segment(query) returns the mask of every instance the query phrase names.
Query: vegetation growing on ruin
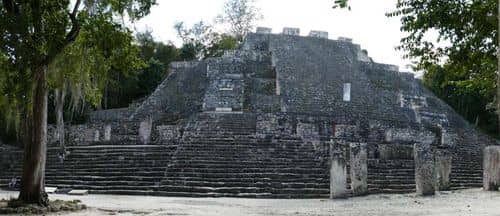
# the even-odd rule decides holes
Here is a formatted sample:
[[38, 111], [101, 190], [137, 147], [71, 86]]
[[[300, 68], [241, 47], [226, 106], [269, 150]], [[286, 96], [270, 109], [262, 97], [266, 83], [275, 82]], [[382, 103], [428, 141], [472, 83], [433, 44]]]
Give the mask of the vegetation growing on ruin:
[[[404, 57], [413, 60], [415, 70], [424, 72], [423, 83], [439, 97], [445, 101], [470, 122], [490, 134], [498, 137], [500, 129], [499, 124], [500, 96], [498, 69], [499, 60], [498, 50], [499, 46], [498, 35], [498, 0], [453, 0], [449, 1], [433, 0], [399, 0], [394, 11], [385, 14], [389, 17], [399, 17], [402, 25], [401, 30], [407, 34], [402, 40], [398, 48], [406, 53]], [[334, 8], [346, 8], [350, 9], [349, 0], [334, 0]]]

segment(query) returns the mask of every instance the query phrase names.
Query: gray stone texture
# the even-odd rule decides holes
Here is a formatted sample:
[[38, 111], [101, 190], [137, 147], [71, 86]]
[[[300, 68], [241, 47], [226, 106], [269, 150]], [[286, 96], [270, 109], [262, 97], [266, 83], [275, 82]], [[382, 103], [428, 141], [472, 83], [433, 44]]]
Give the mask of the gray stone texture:
[[382, 144], [378, 144], [378, 149], [379, 157], [380, 159], [389, 160], [406, 159], [406, 160], [415, 158], [414, 157], [413, 150], [413, 145], [404, 144], [392, 143], [380, 143]]
[[150, 143], [151, 139], [152, 131], [153, 124], [152, 126], [152, 119], [150, 118], [147, 119], [140, 122], [139, 130], [139, 134], [140, 140], [142, 143], [142, 144], [146, 144]]
[[206, 62], [173, 62], [170, 67], [170, 71], [169, 75], [157, 88], [139, 107], [135, 109], [130, 117], [133, 120], [139, 121], [148, 117], [153, 118], [153, 121], [161, 120], [166, 121], [174, 121], [184, 117], [187, 117], [202, 109], [203, 99], [208, 85], [207, 70]]
[[330, 199], [339, 198], [344, 198], [348, 196], [347, 183], [347, 166], [346, 168], [347, 163], [345, 153], [345, 146], [341, 143], [336, 141], [330, 143]]
[[437, 150], [435, 156], [435, 160], [436, 176], [437, 184], [436, 188], [441, 191], [448, 190], [450, 189], [450, 176], [452, 168], [452, 156], [448, 150]]
[[498, 191], [500, 186], [500, 146], [489, 146], [484, 149], [484, 160], [483, 164], [484, 166], [483, 182], [483, 186], [484, 190], [489, 191]]
[[[268, 148], [257, 153], [263, 160], [271, 158], [276, 150], [287, 147], [290, 143], [300, 147], [312, 148], [312, 152], [303, 152], [303, 157], [323, 158], [326, 165], [330, 156], [328, 140], [359, 143], [367, 143], [368, 168], [382, 171], [369, 175], [379, 178], [368, 184], [371, 191], [389, 191], [393, 190], [413, 192], [415, 175], [413, 158], [419, 158], [411, 150], [414, 144], [448, 148], [453, 161], [450, 178], [450, 187], [482, 185], [482, 179], [474, 178], [482, 169], [481, 162], [484, 146], [499, 145], [497, 141], [481, 133], [469, 124], [450, 107], [430, 92], [413, 74], [400, 72], [393, 65], [381, 64], [372, 61], [366, 53], [349, 39], [331, 40], [314, 37], [301, 37], [298, 30], [289, 29], [288, 34], [249, 34], [238, 49], [224, 52], [223, 56], [190, 62], [173, 62], [170, 66], [170, 74], [149, 97], [135, 103], [126, 108], [93, 112], [85, 125], [67, 125], [67, 145], [88, 145], [104, 143], [115, 145], [136, 145], [143, 142], [141, 121], [151, 118], [150, 145], [161, 144], [167, 148], [189, 144], [194, 139], [215, 143], [226, 142], [242, 143]], [[393, 172], [403, 173], [405, 181], [400, 184], [384, 175]], [[343, 88], [345, 83], [351, 83], [350, 101], [343, 101]], [[328, 181], [328, 170], [325, 164], [324, 172], [323, 182]], [[216, 109], [229, 109], [231, 113], [216, 113]], [[340, 172], [342, 165], [338, 163], [333, 171]], [[49, 136], [50, 143], [53, 147], [57, 140]], [[95, 131], [99, 131], [99, 142], [95, 142]], [[181, 154], [183, 149], [179, 148], [172, 154]], [[112, 132], [107, 134], [108, 128], [109, 124]], [[49, 135], [55, 131], [50, 129]]]
[[352, 38], [344, 37], [338, 37], [339, 42], [340, 41], [352, 43], [353, 39]]
[[299, 28], [295, 28], [285, 27], [283, 30], [283, 34], [285, 35], [289, 35], [298, 36], [300, 35], [300, 30]]
[[160, 126], [156, 126], [156, 128], [158, 136], [156, 140], [159, 141], [173, 141], [178, 139], [181, 138], [181, 133], [179, 129], [179, 126], [175, 125], [158, 125]]
[[353, 195], [363, 195], [368, 193], [368, 187], [367, 183], [368, 173], [368, 160], [367, 143], [350, 143], [350, 170], [351, 188]]
[[271, 34], [272, 32], [272, 28], [264, 27], [257, 27], [256, 32], [258, 34]]
[[111, 137], [112, 129], [110, 124], [106, 124], [104, 130], [104, 141], [110, 141], [111, 139]]
[[435, 170], [434, 155], [433, 150], [430, 144], [421, 143], [417, 143], [414, 145], [415, 165], [415, 175], [416, 191], [418, 195], [427, 196], [435, 194], [436, 184], [436, 177]]
[[324, 31], [320, 31], [312, 30], [311, 32], [310, 30], [309, 37], [314, 37], [328, 39], [328, 32]]

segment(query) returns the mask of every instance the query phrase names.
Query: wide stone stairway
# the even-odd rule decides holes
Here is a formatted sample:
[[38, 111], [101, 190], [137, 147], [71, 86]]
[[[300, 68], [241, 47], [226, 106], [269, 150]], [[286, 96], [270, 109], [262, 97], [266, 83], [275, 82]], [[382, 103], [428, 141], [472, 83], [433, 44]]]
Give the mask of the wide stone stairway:
[[415, 169], [413, 160], [385, 160], [371, 159], [368, 163], [368, 176], [367, 180], [369, 193], [408, 193], [415, 192], [416, 188], [415, 183]]
[[[186, 131], [184, 139], [177, 144], [161, 145], [131, 145], [134, 143], [123, 143], [111, 145], [101, 145], [97, 142], [93, 145], [67, 148], [71, 152], [62, 163], [57, 156], [57, 148], [50, 148], [47, 155], [46, 185], [52, 187], [78, 189], [87, 189], [90, 193], [113, 194], [178, 196], [209, 197], [292, 198], [310, 198], [327, 197], [329, 193], [329, 181], [327, 165], [318, 158], [312, 146], [304, 144], [300, 138], [288, 137], [271, 138], [259, 140], [255, 136], [255, 116], [242, 114], [210, 114], [201, 116], [196, 122], [203, 124], [210, 122], [207, 127], [194, 131]], [[13, 175], [20, 179], [22, 151], [15, 151], [17, 162], [10, 170], [0, 172], [0, 187], [6, 187]]]
[[312, 146], [305, 145], [300, 138], [286, 137], [263, 139], [256, 139], [255, 134], [255, 116], [250, 114], [212, 114], [201, 114], [197, 122], [202, 124], [207, 123], [204, 127], [197, 127], [197, 131], [186, 131], [185, 134], [189, 134], [179, 146], [167, 168], [159, 190], [162, 194], [180, 196], [194, 196], [270, 198], [298, 198], [327, 197], [329, 193], [328, 169], [317, 156]]
[[[175, 147], [173, 146], [147, 145], [92, 145], [94, 146], [68, 147], [70, 153], [62, 163], [57, 155], [57, 148], [52, 148], [48, 150], [47, 155], [46, 180], [46, 186], [75, 189], [85, 189], [95, 193], [99, 193], [112, 190], [118, 193], [129, 194], [141, 194], [148, 191], [152, 191], [154, 187], [158, 185], [164, 175], [164, 170]], [[20, 178], [22, 153], [19, 151], [14, 153], [19, 159], [12, 169], [4, 171], [0, 173], [0, 187], [6, 187], [13, 176]]]
[[[177, 142], [161, 142], [163, 144], [137, 145], [136, 141], [128, 141], [97, 143], [87, 146], [78, 146], [68, 147], [70, 154], [61, 162], [57, 155], [58, 148], [49, 148], [47, 156], [46, 181], [47, 186], [72, 189], [87, 189], [90, 193], [113, 194], [212, 197], [287, 198], [312, 198], [329, 197], [329, 173], [325, 155], [318, 154], [310, 143], [304, 142], [301, 138], [289, 136], [278, 136], [263, 138], [256, 138], [256, 115], [246, 113], [200, 113], [186, 127], [182, 139]], [[407, 193], [415, 191], [415, 169], [413, 160], [389, 160], [369, 159], [368, 166], [368, 193]], [[482, 169], [478, 159], [467, 159], [461, 157], [453, 159], [451, 177], [451, 189], [458, 189], [482, 186]], [[0, 187], [5, 189], [12, 177], [21, 178], [22, 150], [12, 148], [7, 152], [1, 152], [3, 157], [15, 162], [7, 163], [9, 167], [2, 167], [0, 174]]]

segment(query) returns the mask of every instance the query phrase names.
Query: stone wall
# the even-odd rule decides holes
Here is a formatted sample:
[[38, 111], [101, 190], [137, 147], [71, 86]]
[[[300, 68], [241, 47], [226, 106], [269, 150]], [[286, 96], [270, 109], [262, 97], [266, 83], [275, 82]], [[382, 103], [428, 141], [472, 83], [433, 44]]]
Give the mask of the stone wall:
[[89, 122], [94, 123], [105, 122], [120, 121], [126, 119], [128, 119], [133, 112], [134, 109], [130, 108], [120, 108], [118, 109], [100, 110], [90, 113], [89, 118]]
[[203, 97], [208, 86], [207, 67], [204, 62], [172, 62], [170, 68], [171, 71], [169, 75], [157, 88], [133, 113], [130, 118], [139, 121], [151, 117], [154, 121], [162, 119], [169, 121], [174, 121], [200, 111], [202, 110]]

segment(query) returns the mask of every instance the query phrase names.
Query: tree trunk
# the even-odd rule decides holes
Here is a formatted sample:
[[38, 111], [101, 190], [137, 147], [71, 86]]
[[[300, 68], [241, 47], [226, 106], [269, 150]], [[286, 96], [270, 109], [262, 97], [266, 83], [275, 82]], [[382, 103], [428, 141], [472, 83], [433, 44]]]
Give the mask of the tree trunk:
[[[498, 126], [499, 136], [500, 134], [500, 40], [498, 40], [497, 57], [498, 58], [497, 63], [497, 96], [496, 100], [497, 106]], [[497, 7], [498, 13], [500, 13], [500, 5], [499, 3]], [[498, 22], [498, 28], [500, 31], [500, 22]]]
[[108, 109], [108, 86], [107, 84], [104, 88], [104, 110]]
[[55, 90], [56, 115], [56, 124], [57, 136], [61, 150], [64, 150], [65, 146], [65, 135], [64, 114], [64, 107], [66, 88], [66, 80], [64, 80], [63, 83], [62, 87]]
[[45, 191], [45, 169], [47, 146], [47, 103], [48, 99], [47, 94], [47, 80], [46, 82], [47, 65], [43, 65], [35, 71], [33, 78], [34, 83], [32, 97], [32, 109], [28, 111], [26, 128], [30, 130], [26, 131], [31, 137], [25, 141], [24, 158], [23, 169], [19, 199], [25, 203], [32, 204], [37, 204], [43, 206], [48, 206], [48, 197]]

